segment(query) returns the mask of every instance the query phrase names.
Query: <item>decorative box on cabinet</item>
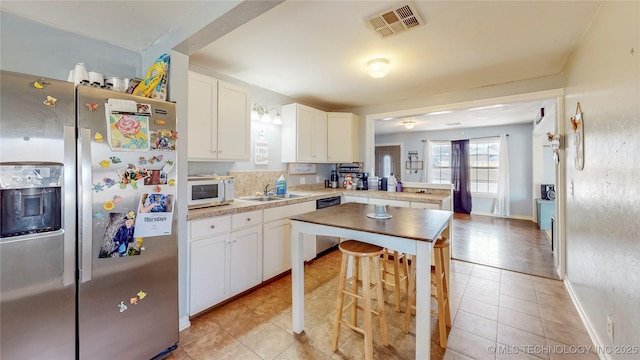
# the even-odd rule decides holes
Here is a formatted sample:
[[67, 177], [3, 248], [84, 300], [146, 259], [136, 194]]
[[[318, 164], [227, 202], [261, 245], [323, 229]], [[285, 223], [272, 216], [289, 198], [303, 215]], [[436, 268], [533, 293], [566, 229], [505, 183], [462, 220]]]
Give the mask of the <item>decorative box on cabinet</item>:
[[250, 156], [250, 97], [249, 90], [243, 87], [222, 81], [194, 72], [189, 72], [188, 99], [188, 160], [212, 161], [249, 160]]

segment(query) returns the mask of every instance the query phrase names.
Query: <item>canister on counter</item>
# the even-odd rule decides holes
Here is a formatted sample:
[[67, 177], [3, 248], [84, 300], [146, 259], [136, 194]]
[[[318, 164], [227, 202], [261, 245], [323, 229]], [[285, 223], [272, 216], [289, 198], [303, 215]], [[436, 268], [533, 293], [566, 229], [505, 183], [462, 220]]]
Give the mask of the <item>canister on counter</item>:
[[385, 177], [381, 177], [380, 180], [379, 184], [378, 189], [383, 191], [387, 191], [387, 183], [388, 179]]
[[368, 179], [368, 190], [376, 191], [379, 190], [379, 177], [375, 176], [370, 176]]

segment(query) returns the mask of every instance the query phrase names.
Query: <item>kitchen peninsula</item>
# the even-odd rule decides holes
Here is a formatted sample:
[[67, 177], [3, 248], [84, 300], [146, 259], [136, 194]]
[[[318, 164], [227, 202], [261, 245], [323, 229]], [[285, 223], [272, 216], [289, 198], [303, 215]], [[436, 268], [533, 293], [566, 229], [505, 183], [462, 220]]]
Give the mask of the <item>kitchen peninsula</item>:
[[451, 234], [450, 222], [452, 215], [452, 211], [414, 209], [397, 207], [389, 207], [387, 213], [393, 217], [386, 220], [368, 218], [367, 214], [375, 211], [375, 207], [368, 204], [349, 203], [292, 217], [291, 239], [292, 265], [292, 329], [299, 334], [304, 330], [304, 278], [303, 247], [305, 234], [318, 234], [358, 240], [417, 256], [416, 267], [417, 278], [416, 299], [416, 359], [427, 359], [430, 353], [430, 286], [420, 284], [430, 284], [430, 255], [435, 241], [440, 235], [449, 238]]
[[[365, 191], [317, 188], [291, 189], [291, 197], [268, 201], [248, 200], [237, 198], [230, 204], [189, 210], [187, 218], [188, 224], [187, 228], [189, 281], [188, 290], [189, 316], [193, 317], [211, 308], [222, 304], [262, 285], [291, 269], [290, 242], [290, 218], [307, 213], [316, 212], [316, 200], [338, 196], [342, 196], [342, 202], [353, 202], [377, 204], [388, 204], [390, 207], [448, 209], [451, 198], [450, 194], [421, 194], [406, 192]], [[308, 262], [316, 257], [316, 235], [306, 234], [303, 259]]]

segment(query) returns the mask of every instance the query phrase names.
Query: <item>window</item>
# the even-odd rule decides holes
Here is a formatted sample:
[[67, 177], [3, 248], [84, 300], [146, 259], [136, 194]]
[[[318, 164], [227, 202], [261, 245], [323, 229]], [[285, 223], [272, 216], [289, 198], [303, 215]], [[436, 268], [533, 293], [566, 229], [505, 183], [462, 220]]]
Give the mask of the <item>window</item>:
[[[499, 137], [492, 138], [469, 140], [469, 149], [470, 183], [471, 192], [476, 193], [480, 193], [493, 194], [497, 193], [497, 189], [499, 162], [499, 155], [500, 141]], [[430, 181], [434, 183], [451, 183], [451, 143], [448, 141], [431, 141], [430, 154], [431, 159], [430, 170]]]

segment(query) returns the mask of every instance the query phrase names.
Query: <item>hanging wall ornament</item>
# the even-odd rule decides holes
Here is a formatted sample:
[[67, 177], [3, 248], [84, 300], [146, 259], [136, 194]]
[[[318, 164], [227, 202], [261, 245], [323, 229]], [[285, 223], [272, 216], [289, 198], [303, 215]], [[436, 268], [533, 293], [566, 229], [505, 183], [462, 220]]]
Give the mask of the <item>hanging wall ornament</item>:
[[583, 114], [579, 103], [578, 101], [575, 116], [570, 119], [573, 132], [572, 137], [574, 156], [574, 165], [577, 170], [583, 170], [584, 166], [584, 131]]

